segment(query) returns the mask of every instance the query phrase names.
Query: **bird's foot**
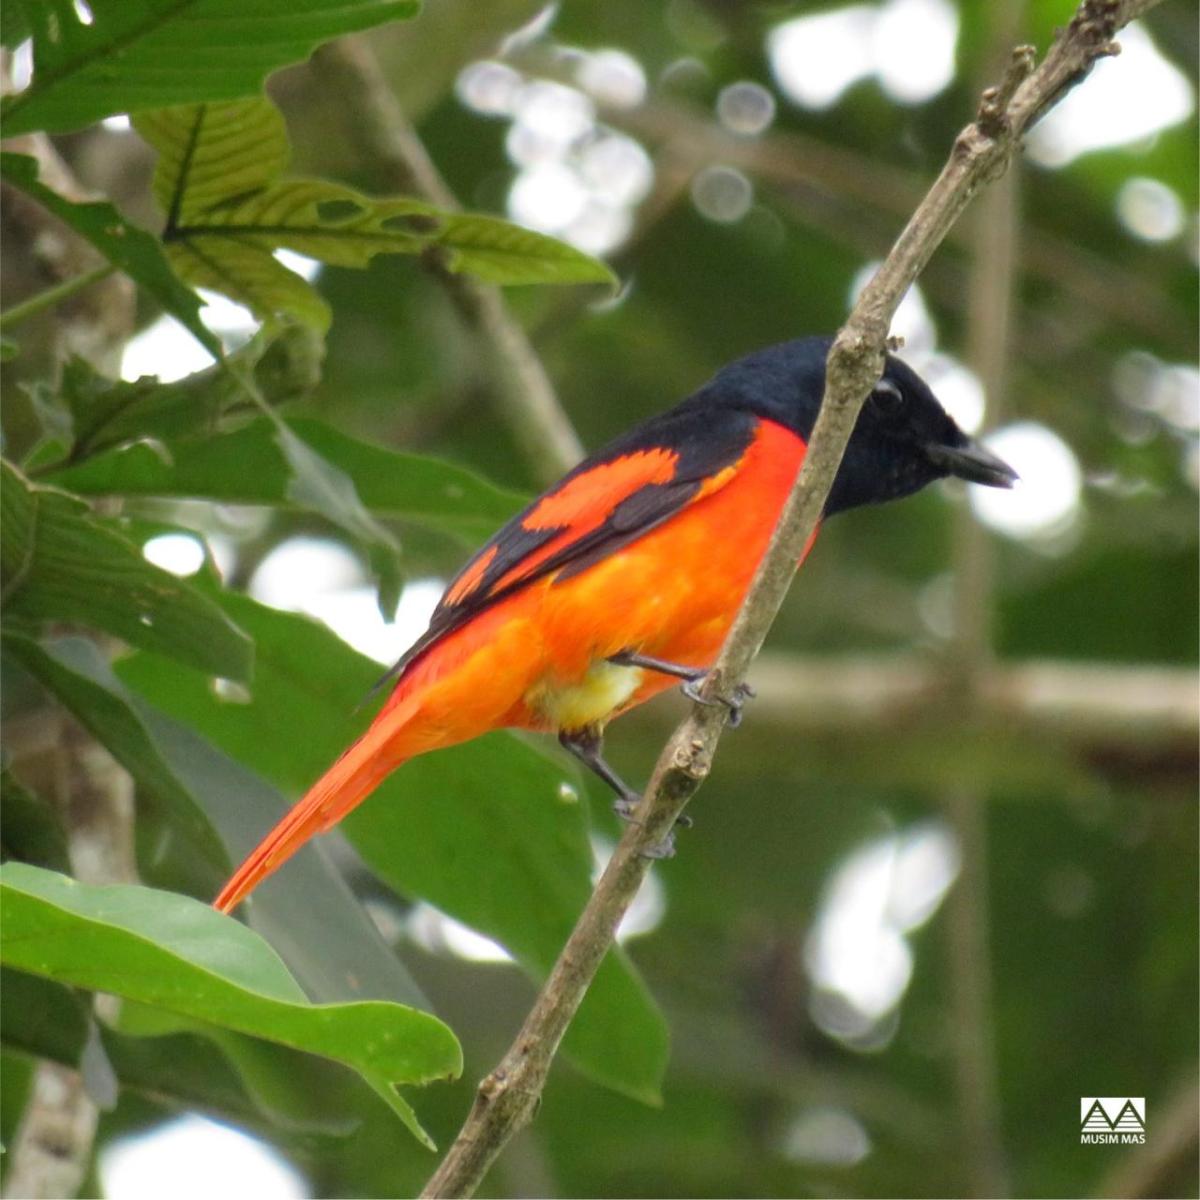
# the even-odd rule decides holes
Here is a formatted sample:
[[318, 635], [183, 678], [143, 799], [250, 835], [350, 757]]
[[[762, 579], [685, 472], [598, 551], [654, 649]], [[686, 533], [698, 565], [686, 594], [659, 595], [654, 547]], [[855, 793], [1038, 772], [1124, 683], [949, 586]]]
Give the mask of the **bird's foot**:
[[[613, 802], [613, 810], [616, 816], [625, 823], [641, 825], [634, 815], [641, 798], [638, 794], [622, 795]], [[640, 850], [640, 856], [651, 859], [666, 859], [674, 856], [676, 848], [673, 829], [660, 841]], [[675, 821], [675, 828], [691, 828], [693, 824], [692, 817], [682, 813]]]
[[674, 857], [676, 851], [674, 831], [669, 831], [665, 837], [660, 841], [641, 848], [638, 853], [643, 858], [653, 860], [662, 860]]
[[729, 711], [729, 726], [733, 729], [741, 725], [746, 701], [755, 697], [756, 692], [747, 682], [739, 683], [733, 690], [732, 695], [706, 698], [700, 694], [700, 689], [707, 675], [703, 675], [699, 679], [686, 681], [681, 687], [683, 694], [693, 701], [707, 706], [724, 705]]
[[641, 797], [635, 793], [619, 796], [612, 804], [614, 814], [624, 823], [637, 823], [634, 814]]

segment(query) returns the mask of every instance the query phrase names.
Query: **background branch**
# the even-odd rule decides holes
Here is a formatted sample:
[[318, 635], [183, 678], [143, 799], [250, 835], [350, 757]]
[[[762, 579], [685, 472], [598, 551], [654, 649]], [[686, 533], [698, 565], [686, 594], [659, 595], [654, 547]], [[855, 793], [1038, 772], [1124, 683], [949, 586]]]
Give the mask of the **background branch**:
[[[583, 457], [583, 447], [559, 401], [542, 364], [521, 327], [510, 314], [499, 289], [432, 263], [428, 264], [449, 295], [479, 349], [500, 414], [525, 454], [533, 474], [543, 483], [553, 482]], [[444, 209], [458, 210], [459, 204], [410, 125], [371, 50], [359, 39], [345, 37], [320, 49], [312, 62], [326, 80], [329, 94], [341, 97], [348, 136], [357, 144], [362, 160], [372, 163], [389, 189], [418, 194]]]
[[[980, 186], [1002, 174], [1028, 126], [1085, 74], [1097, 57], [1112, 52], [1111, 38], [1119, 27], [1152, 5], [1153, 0], [1086, 0], [1035, 72], [1031, 48], [1015, 50], [1001, 85], [984, 93], [977, 120], [960, 133], [944, 168], [838, 334], [828, 360], [825, 396], [806, 459], [745, 603], [702, 692], [707, 699], [726, 694], [742, 679], [782, 602], [796, 565], [815, 527], [863, 401], [881, 372], [889, 323], [904, 294]], [[696, 705], [663, 749], [636, 817], [628, 828], [518, 1035], [499, 1065], [482, 1082], [461, 1133], [422, 1193], [427, 1196], [471, 1196], [513, 1133], [532, 1118], [556, 1050], [650, 865], [642, 852], [663, 839], [706, 775], [727, 714], [722, 705]]]
[[[137, 882], [134, 846], [134, 789], [131, 777], [77, 722], [58, 709], [44, 709], [22, 720], [5, 722], [5, 751], [11, 756], [14, 772], [40, 794], [52, 799], [66, 834], [72, 874], [82, 882], [100, 884]], [[91, 1164], [101, 1098], [110, 1107], [116, 1096], [99, 1098], [90, 1093], [81, 1069], [44, 1058], [37, 1060], [30, 1088], [30, 1098], [9, 1149], [10, 1160], [3, 1193], [14, 1200], [54, 1200], [77, 1195]], [[120, 1003], [115, 997], [96, 995], [92, 1003], [96, 1014], [113, 1019]]]
[[[5, 290], [15, 293], [60, 285], [54, 312], [33, 302], [24, 310], [9, 308], [10, 321], [26, 321], [21, 330], [28, 351], [35, 345], [56, 367], [67, 354], [78, 354], [98, 369], [116, 371], [135, 318], [135, 291], [132, 281], [102, 260], [97, 252], [59, 219], [18, 190], [3, 187], [3, 228], [21, 251], [15, 263], [6, 258]], [[46, 706], [31, 719], [5, 721], [4, 748], [17, 777], [40, 777], [35, 792], [51, 799], [66, 835], [72, 873], [80, 880], [95, 883], [136, 882], [133, 784], [129, 775], [96, 740], [62, 711]], [[90, 1166], [100, 1109], [78, 1069], [41, 1058], [34, 1067], [29, 1100], [9, 1148], [4, 1195], [23, 1198], [75, 1196]], [[36, 157], [41, 178], [70, 200], [92, 199], [47, 136], [35, 134], [9, 140], [7, 148]], [[95, 997], [95, 1012], [113, 1015], [113, 997]]]
[[[1002, 1137], [992, 1008], [987, 801], [983, 788], [975, 783], [949, 788], [943, 797], [943, 809], [958, 841], [961, 867], [956, 884], [947, 898], [944, 923], [958, 1126], [965, 1146], [964, 1169], [971, 1194], [983, 1197], [1010, 1194]], [[969, 295], [966, 358], [985, 389], [987, 427], [1000, 423], [1006, 404], [1011, 331], [1017, 280], [1019, 161], [984, 195], [968, 223], [972, 255]], [[954, 631], [944, 666], [957, 709], [971, 726], [979, 720], [979, 701], [992, 661], [994, 555], [991, 542], [966, 503], [959, 502], [954, 517]], [[989, 55], [980, 84], [1002, 67], [1005, 50], [1018, 37], [1025, 13], [1022, 2], [989, 9]]]
[[[1193, 671], [1183, 668], [1134, 666], [1045, 660], [993, 664], [979, 681], [972, 720], [986, 727], [1035, 729], [1076, 742], [1135, 747], [1155, 742], [1192, 749], [1200, 727], [1200, 701]], [[835, 733], [852, 729], [865, 736], [908, 729], [923, 719], [956, 723], [965, 715], [954, 710], [943, 668], [935, 661], [914, 656], [817, 657], [766, 651], [756, 659], [752, 679], [757, 692], [754, 708], [755, 728], [776, 726], [789, 733], [812, 734]]]

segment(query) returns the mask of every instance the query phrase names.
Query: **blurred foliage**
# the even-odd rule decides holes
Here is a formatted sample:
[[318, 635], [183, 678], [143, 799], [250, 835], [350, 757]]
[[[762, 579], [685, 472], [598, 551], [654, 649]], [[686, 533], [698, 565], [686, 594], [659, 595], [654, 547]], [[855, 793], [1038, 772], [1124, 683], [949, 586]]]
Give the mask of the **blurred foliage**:
[[[406, 1092], [424, 1129], [444, 1148], [463, 1120], [474, 1084], [505, 1048], [588, 891], [593, 837], [617, 833], [605, 796], [546, 745], [504, 734], [408, 764], [332, 838], [296, 858], [248, 907], [253, 933], [169, 891], [207, 899], [235, 860], [367, 720], [356, 711], [379, 669], [306, 616], [275, 612], [246, 594], [259, 563], [299, 534], [349, 547], [388, 609], [402, 579], [445, 578], [539, 479], [500, 412], [488, 357], [430, 253], [492, 281], [565, 283], [604, 276], [587, 255], [494, 218], [433, 212], [355, 150], [356, 112], [307, 64], [262, 78], [332, 37], [371, 26], [370, 43], [433, 159], [466, 209], [502, 215], [514, 175], [508, 122], [471, 110], [455, 88], [463, 69], [482, 57], [560, 84], [605, 48], [633, 56], [649, 83], [640, 107], [599, 102], [599, 126], [637, 139], [654, 165], [654, 184], [611, 256], [622, 290], [537, 286], [505, 291], [585, 444], [593, 446], [690, 391], [729, 358], [772, 341], [838, 326], [857, 272], [884, 253], [994, 71], [999, 6], [960, 0], [955, 78], [934, 100], [902, 106], [867, 78], [823, 111], [797, 108], [778, 92], [763, 45], [775, 23], [828, 5], [618, 0], [599, 5], [431, 0], [419, 18], [403, 3], [249, 0], [243, 6], [91, 3], [92, 25], [50, 0], [13, 0], [0, 25], [5, 47], [34, 35], [34, 83], [5, 104], [5, 134], [43, 131], [96, 202], [61, 193], [24, 138], [2, 164], [6, 192], [44, 205], [46, 238], [80, 237], [139, 285], [138, 327], [170, 311], [214, 347], [183, 281], [225, 288], [277, 320], [223, 361], [175, 382], [115, 382], [59, 337], [69, 308], [35, 310], [4, 332], [5, 855], [16, 901], [6, 901], [1, 1131], [11, 1146], [37, 1057], [79, 1065], [92, 1028], [121, 1085], [117, 1105], [102, 1114], [95, 1151], [190, 1108], [234, 1123], [280, 1147], [322, 1196], [415, 1194], [435, 1160], [397, 1127], [389, 1081], [448, 1073], [461, 1043], [463, 1076]], [[1019, 1196], [1086, 1195], [1104, 1189], [1137, 1151], [1079, 1144], [1080, 1095], [1145, 1094], [1151, 1147], [1195, 1077], [1198, 927], [1194, 732], [1175, 726], [1144, 742], [972, 721], [938, 698], [903, 720], [801, 738], [753, 721], [725, 742], [675, 859], [654, 869], [666, 903], [659, 924], [610, 959], [580, 1014], [533, 1126], [501, 1157], [487, 1195], [967, 1195], [997, 1182]], [[993, 649], [1003, 659], [1073, 660], [1121, 686], [1120, 668], [1193, 669], [1197, 657], [1194, 421], [1149, 396], [1157, 369], [1196, 362], [1197, 140], [1194, 117], [1140, 142], [1091, 152], [1058, 169], [1020, 164], [1018, 268], [1006, 394], [993, 419], [1042, 421], [1070, 444], [1084, 473], [1081, 503], [1068, 528], [1038, 539], [988, 538]], [[954, 655], [945, 602], [961, 539], [963, 496], [949, 488], [830, 523], [772, 632], [771, 649], [816, 655]], [[806, 951], [841, 863], [895, 833], [936, 827], [967, 838], [953, 794], [966, 780], [981, 799], [982, 858], [909, 940], [912, 980], [868, 1039], [828, 1033]], [[72, 714], [136, 780], [140, 888], [117, 899], [64, 884], [63, 807], [39, 766], [50, 711]], [[209, 162], [199, 224], [276, 288], [264, 299], [186, 265], [158, 236], [188, 190], [135, 134], [90, 122], [130, 109], [161, 151], [205, 105], [236, 120], [239, 153]], [[920, 281], [941, 351], [969, 357], [976, 263], [970, 212]], [[1133, 177], [1156, 179], [1180, 200], [1185, 228], [1160, 244], [1138, 239], [1120, 219], [1117, 199]], [[5, 206], [5, 309], [61, 281]], [[193, 921], [214, 955], [245, 953], [269, 984], [221, 968], [204, 976], [230, 1019], [155, 988], [191, 979]], [[417, 1068], [340, 1052], [375, 1009], [407, 1013]], [[691, 199], [696, 173], [727, 160], [743, 171], [754, 197], [740, 221], [711, 221]], [[776, 91], [775, 121], [757, 136], [729, 134], [714, 114], [723, 87], [749, 79]], [[429, 903], [499, 942], [519, 964], [473, 961], [418, 934]], [[613, 731], [613, 763], [631, 780], [645, 777], [661, 744], [662, 717], [634, 714]], [[1194, 11], [1168, 0], [1144, 24], [1188, 79], [1198, 70]], [[203, 567], [180, 580], [141, 558], [145, 541], [176, 529], [209, 539]], [[1144, 1182], [1145, 1195], [1197, 1195], [1196, 1144], [1191, 1138]], [[1069, 0], [1029, 0], [1017, 35], [1043, 46], [1074, 8]], [[1000, 1173], [974, 1156], [978, 1091], [994, 1098]], [[93, 987], [147, 1002], [112, 1024], [92, 1015]], [[986, 959], [963, 946], [964, 899], [984, 903]], [[271, 255], [287, 246], [327, 263], [310, 285]], [[995, 1082], [969, 1076], [970, 1045], [993, 1039]], [[21, 922], [52, 922], [65, 936], [43, 955]], [[992, 1000], [976, 1028], [961, 999], [974, 980]], [[343, 237], [349, 227], [389, 242], [380, 258]], [[276, 1007], [306, 1033], [283, 1037]]]

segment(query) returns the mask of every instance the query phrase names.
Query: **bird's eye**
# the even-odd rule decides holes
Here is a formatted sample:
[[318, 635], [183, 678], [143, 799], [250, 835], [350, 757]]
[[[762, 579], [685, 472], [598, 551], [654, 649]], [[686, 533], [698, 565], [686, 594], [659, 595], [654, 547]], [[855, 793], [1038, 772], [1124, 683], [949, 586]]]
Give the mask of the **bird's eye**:
[[894, 416], [903, 408], [905, 400], [903, 393], [897, 385], [889, 380], [884, 379], [877, 384], [872, 393], [871, 398], [873, 405], [881, 415]]

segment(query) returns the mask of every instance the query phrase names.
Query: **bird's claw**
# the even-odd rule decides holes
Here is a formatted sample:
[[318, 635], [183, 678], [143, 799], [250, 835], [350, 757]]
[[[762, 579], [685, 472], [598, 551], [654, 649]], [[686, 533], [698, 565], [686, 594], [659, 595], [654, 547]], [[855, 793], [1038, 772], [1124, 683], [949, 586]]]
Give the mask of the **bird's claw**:
[[706, 698], [699, 693], [704, 680], [704, 676], [697, 679], [685, 682], [681, 688], [682, 693], [693, 701], [706, 706], [724, 705], [729, 711], [728, 723], [731, 728], [736, 728], [741, 724], [745, 702], [755, 697], [756, 693], [752, 686], [744, 682], [740, 683], [734, 688], [731, 696], [721, 696]]
[[624, 823], [635, 823], [634, 813], [641, 797], [635, 794], [621, 796], [614, 800], [612, 806], [614, 814]]
[[[674, 834], [672, 829], [662, 840], [641, 849], [639, 853], [642, 857], [655, 860], [670, 858], [676, 853]], [[635, 794], [630, 796], [622, 796], [613, 802], [613, 810], [616, 816], [625, 823], [640, 824], [635, 817], [634, 813], [641, 797]], [[674, 823], [676, 828], [691, 828], [693, 824], [692, 817], [682, 813]]]
[[674, 832], [670, 830], [662, 840], [639, 849], [638, 853], [643, 859], [658, 860], [668, 859], [674, 856], [676, 852]]

